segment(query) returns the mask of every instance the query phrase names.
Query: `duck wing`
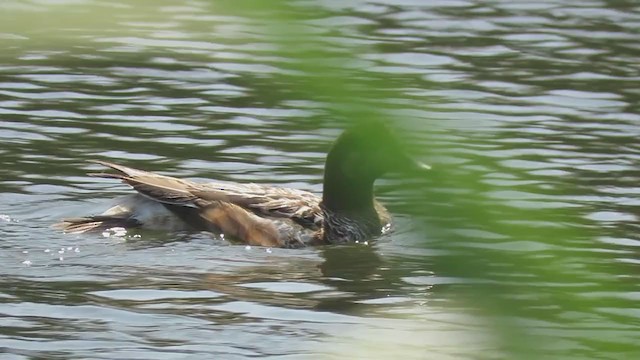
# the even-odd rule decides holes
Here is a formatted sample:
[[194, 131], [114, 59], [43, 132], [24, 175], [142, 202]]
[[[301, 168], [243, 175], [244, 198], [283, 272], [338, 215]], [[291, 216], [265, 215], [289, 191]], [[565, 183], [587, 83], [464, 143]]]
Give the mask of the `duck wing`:
[[192, 193], [202, 200], [211, 201], [222, 201], [231, 203], [250, 210], [259, 215], [266, 217], [289, 218], [306, 227], [316, 229], [320, 228], [322, 223], [322, 211], [319, 205], [322, 198], [312, 193], [301, 190], [256, 184], [215, 183], [198, 184], [198, 189], [192, 189]]
[[321, 198], [313, 193], [301, 190], [256, 184], [244, 184], [220, 182], [200, 183], [175, 178], [98, 160], [93, 162], [114, 169], [118, 173], [89, 173], [94, 176], [119, 179], [133, 187], [137, 191], [144, 196], [164, 204], [182, 207], [189, 207], [210, 210], [216, 204], [228, 203], [233, 205], [233, 210], [245, 209], [258, 216], [272, 218], [287, 218], [306, 228], [315, 230], [320, 228], [323, 220], [322, 210], [319, 205]]
[[118, 173], [106, 173], [102, 172], [96, 173], [88, 173], [89, 176], [118, 179], [128, 184], [141, 194], [150, 199], [167, 204], [196, 207], [195, 202], [198, 198], [189, 192], [195, 183], [193, 182], [136, 169], [104, 161], [96, 160], [89, 161], [114, 169]]

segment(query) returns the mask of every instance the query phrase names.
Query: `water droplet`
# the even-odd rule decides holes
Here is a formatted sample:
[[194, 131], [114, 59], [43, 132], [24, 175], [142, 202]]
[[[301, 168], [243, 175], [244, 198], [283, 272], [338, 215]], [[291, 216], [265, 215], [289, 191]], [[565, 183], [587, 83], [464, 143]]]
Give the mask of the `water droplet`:
[[33, 263], [29, 260], [25, 260], [21, 263], [23, 264], [27, 266], [33, 265], [31, 264]]
[[245, 248], [245, 250], [251, 250], [251, 246], [250, 245], [246, 245]]
[[267, 248], [266, 251], [268, 253], [272, 253], [272, 249], [271, 248]]

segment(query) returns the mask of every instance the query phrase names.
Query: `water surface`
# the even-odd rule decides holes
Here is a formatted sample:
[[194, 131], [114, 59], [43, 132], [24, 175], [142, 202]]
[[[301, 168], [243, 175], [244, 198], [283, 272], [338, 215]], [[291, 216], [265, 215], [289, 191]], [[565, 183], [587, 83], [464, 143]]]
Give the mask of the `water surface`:
[[[485, 267], [498, 288], [523, 290], [504, 296], [532, 311], [513, 321], [542, 340], [538, 355], [562, 358], [633, 358], [640, 355], [636, 342], [640, 333], [638, 266], [640, 199], [640, 137], [638, 38], [640, 10], [635, 2], [577, 1], [543, 1], [535, 3], [504, 1], [327, 1], [300, 4], [325, 9], [301, 13], [300, 23], [339, 49], [365, 49], [348, 65], [384, 78], [395, 93], [378, 106], [398, 116], [398, 126], [413, 129], [412, 137], [442, 151], [417, 153], [434, 166], [434, 178], [416, 182], [397, 178], [380, 182], [379, 197], [396, 215], [396, 232], [365, 245], [295, 250], [237, 246], [206, 233], [131, 233], [125, 237], [102, 235], [63, 235], [49, 227], [60, 218], [104, 211], [112, 197], [130, 192], [124, 185], [83, 175], [96, 167], [85, 160], [105, 159], [180, 177], [268, 183], [320, 192], [324, 154], [345, 125], [344, 119], [332, 118], [323, 103], [292, 89], [283, 76], [291, 70], [281, 51], [245, 17], [226, 14], [207, 2], [170, 0], [138, 3], [83, 1], [4, 2], [0, 7], [0, 240], [0, 352], [9, 359], [218, 358], [504, 358], [512, 343], [492, 331], [492, 319], [481, 312], [483, 299], [455, 291], [474, 284], [452, 265], [444, 272], [439, 264], [468, 255], [482, 261], [488, 253], [501, 255]], [[549, 236], [532, 240], [466, 226], [448, 212], [452, 201], [463, 203], [477, 194], [454, 178], [438, 182], [438, 171], [474, 177], [484, 187], [482, 196], [501, 205], [490, 208], [492, 216]], [[564, 220], [511, 218], [526, 211], [551, 214], [557, 210], [575, 215]], [[432, 225], [449, 222], [457, 241], [444, 247]], [[549, 281], [534, 276], [560, 264], [565, 271]], [[586, 231], [571, 241], [559, 235], [564, 227]], [[428, 185], [436, 197], [415, 196], [414, 191]], [[508, 258], [527, 260], [520, 267]], [[570, 299], [564, 305], [548, 299]]]

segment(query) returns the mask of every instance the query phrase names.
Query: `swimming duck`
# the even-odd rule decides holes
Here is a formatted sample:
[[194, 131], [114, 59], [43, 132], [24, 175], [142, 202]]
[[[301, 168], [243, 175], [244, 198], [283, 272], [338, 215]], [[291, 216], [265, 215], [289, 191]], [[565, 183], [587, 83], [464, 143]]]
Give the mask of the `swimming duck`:
[[80, 233], [106, 230], [114, 227], [210, 231], [249, 245], [295, 248], [310, 245], [333, 244], [369, 240], [390, 228], [391, 216], [384, 206], [374, 199], [373, 186], [376, 179], [389, 172], [422, 172], [430, 167], [415, 161], [404, 151], [397, 138], [393, 136], [387, 126], [373, 122], [366, 122], [345, 131], [334, 143], [326, 158], [322, 196], [301, 190], [257, 184], [244, 184], [221, 182], [200, 183], [152, 173], [101, 160], [91, 161], [113, 169], [116, 173], [89, 173], [90, 176], [118, 179], [132, 187], [137, 193], [118, 200], [113, 206], [100, 215], [66, 219], [56, 225], [68, 233]]

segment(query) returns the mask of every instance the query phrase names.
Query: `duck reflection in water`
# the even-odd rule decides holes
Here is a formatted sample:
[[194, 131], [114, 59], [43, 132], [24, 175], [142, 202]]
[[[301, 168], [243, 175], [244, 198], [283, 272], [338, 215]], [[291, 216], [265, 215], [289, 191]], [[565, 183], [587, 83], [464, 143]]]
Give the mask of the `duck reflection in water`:
[[[336, 246], [326, 246], [319, 249], [321, 260], [290, 256], [275, 249], [267, 258], [271, 259], [266, 264], [251, 266], [242, 265], [231, 272], [217, 273], [209, 273], [203, 276], [201, 281], [191, 281], [187, 286], [199, 290], [206, 289], [225, 294], [238, 301], [295, 309], [303, 309], [343, 314], [360, 314], [363, 309], [361, 302], [393, 296], [406, 296], [405, 284], [400, 277], [407, 275], [399, 271], [386, 271], [394, 265], [380, 256], [375, 246], [360, 244], [348, 244]], [[310, 291], [299, 291], [306, 289]]]

